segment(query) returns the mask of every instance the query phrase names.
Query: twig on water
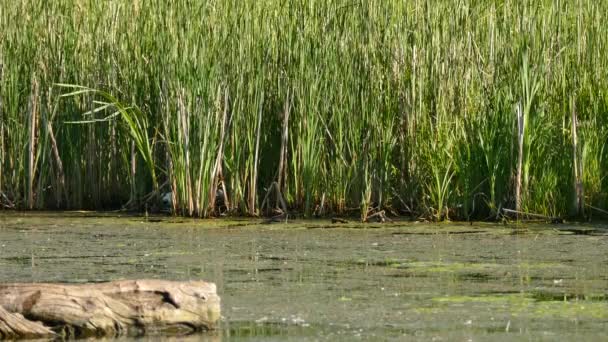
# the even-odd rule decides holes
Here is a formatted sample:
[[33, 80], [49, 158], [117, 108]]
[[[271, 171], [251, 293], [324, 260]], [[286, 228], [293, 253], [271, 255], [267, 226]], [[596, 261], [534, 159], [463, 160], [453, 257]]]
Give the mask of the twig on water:
[[263, 210], [265, 206], [269, 207], [269, 200], [268, 202], [269, 197], [274, 189], [277, 200], [281, 207], [282, 213], [281, 215], [285, 215], [285, 221], [287, 221], [288, 213], [287, 206], [285, 201], [280, 190], [280, 188], [277, 182], [273, 182], [268, 190], [260, 207], [262, 211]]
[[608, 211], [604, 210], [588, 204], [586, 203], [585, 202], [584, 206], [597, 211], [603, 214], [608, 215]]
[[515, 214], [518, 219], [520, 216], [543, 219], [550, 221], [553, 223], [563, 223], [563, 219], [559, 217], [555, 217], [543, 215], [541, 214], [531, 213], [503, 208], [502, 210], [504, 214]]
[[0, 191], [0, 204], [5, 208], [10, 209], [14, 209], [15, 207], [14, 203], [8, 198], [4, 192]]
[[380, 222], [383, 223], [387, 221], [393, 221], [385, 215], [385, 210], [381, 210], [377, 212], [367, 216], [364, 222], [370, 222], [371, 219], [377, 219], [379, 223]]

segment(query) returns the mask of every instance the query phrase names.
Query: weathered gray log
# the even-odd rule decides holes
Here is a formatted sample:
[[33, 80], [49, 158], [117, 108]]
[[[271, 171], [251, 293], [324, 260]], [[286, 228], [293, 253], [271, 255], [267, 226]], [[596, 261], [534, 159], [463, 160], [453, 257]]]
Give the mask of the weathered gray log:
[[0, 338], [14, 339], [17, 338], [33, 338], [43, 336], [50, 336], [55, 334], [51, 329], [38, 322], [30, 321], [18, 313], [12, 313], [7, 311], [2, 307], [0, 305]]
[[68, 337], [107, 336], [115, 336], [127, 334], [143, 334], [149, 332], [167, 332], [175, 334], [185, 334], [198, 331], [215, 329], [220, 317], [220, 299], [217, 295], [215, 284], [199, 281], [180, 282], [156, 280], [127, 280], [106, 283], [86, 284], [48, 284], [40, 283], [18, 284], [0, 284], [0, 338], [25, 338], [61, 335]]

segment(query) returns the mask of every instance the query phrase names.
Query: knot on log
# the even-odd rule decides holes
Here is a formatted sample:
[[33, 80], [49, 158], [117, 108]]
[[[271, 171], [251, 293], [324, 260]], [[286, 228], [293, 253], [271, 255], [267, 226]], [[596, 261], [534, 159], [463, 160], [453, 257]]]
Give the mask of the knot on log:
[[26, 338], [59, 335], [71, 337], [102, 336], [115, 336], [128, 333], [143, 334], [149, 331], [164, 331], [183, 334], [198, 331], [215, 329], [220, 317], [220, 299], [217, 295], [215, 284], [199, 281], [180, 282], [156, 280], [128, 280], [104, 283], [75, 285], [71, 284], [0, 284], [0, 338]]

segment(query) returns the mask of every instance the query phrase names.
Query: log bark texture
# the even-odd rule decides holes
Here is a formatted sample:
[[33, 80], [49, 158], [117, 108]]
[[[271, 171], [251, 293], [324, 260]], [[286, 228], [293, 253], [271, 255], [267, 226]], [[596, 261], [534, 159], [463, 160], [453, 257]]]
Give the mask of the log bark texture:
[[199, 281], [180, 282], [156, 280], [127, 280], [104, 283], [86, 284], [51, 284], [39, 283], [17, 284], [0, 284], [0, 339], [28, 338], [58, 335], [68, 337], [139, 335], [151, 332], [163, 332], [175, 334], [185, 334], [199, 331], [215, 329], [220, 317], [220, 299], [216, 293], [216, 284]]

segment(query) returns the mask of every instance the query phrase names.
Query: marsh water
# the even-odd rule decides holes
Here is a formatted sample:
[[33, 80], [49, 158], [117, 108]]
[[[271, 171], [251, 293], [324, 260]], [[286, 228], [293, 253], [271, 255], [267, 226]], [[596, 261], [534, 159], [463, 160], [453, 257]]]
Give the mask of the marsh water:
[[[34, 214], [0, 213], [0, 282], [85, 282], [140, 278], [180, 280], [200, 279], [216, 283], [222, 300], [222, 324], [218, 332], [188, 336], [187, 341], [384, 340], [481, 341], [537, 340], [556, 341], [605, 341], [608, 335], [608, 226], [602, 224], [572, 225], [553, 225], [431, 224], [402, 222], [385, 225], [333, 224], [325, 220], [266, 225], [250, 220], [184, 220], [164, 217], [159, 219], [82, 214]], [[141, 338], [145, 340], [167, 340], [158, 336]]]

